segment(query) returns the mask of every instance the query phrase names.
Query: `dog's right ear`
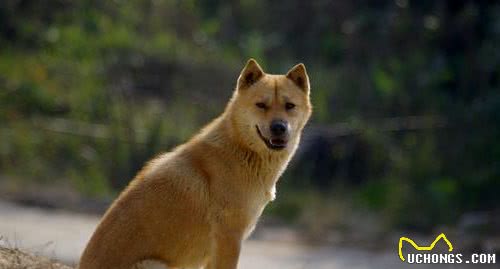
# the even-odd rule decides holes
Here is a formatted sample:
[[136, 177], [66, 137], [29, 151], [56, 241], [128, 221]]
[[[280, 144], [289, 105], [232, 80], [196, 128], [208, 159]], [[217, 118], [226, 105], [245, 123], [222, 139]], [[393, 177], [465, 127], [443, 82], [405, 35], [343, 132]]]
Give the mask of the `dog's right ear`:
[[242, 89], [247, 88], [259, 80], [264, 74], [264, 72], [257, 62], [252, 58], [247, 61], [247, 62], [240, 75], [237, 82], [237, 89]]

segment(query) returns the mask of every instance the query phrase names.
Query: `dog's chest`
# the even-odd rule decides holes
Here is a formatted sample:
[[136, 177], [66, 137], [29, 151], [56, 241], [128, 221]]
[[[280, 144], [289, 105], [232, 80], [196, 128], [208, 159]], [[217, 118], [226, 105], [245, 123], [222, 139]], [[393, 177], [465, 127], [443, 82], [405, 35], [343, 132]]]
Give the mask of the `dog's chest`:
[[265, 185], [264, 183], [258, 184], [257, 183], [247, 189], [246, 195], [240, 196], [245, 199], [242, 206], [243, 206], [248, 222], [249, 229], [252, 230], [267, 204], [271, 201], [275, 199], [276, 192], [276, 188], [274, 180], [270, 180]]
[[246, 223], [244, 234], [244, 238], [246, 238], [251, 234], [255, 227], [257, 223], [260, 216], [261, 216], [264, 209], [269, 202], [274, 196], [274, 191], [275, 187], [274, 186], [270, 189], [265, 191], [263, 190], [254, 193], [251, 197], [247, 197], [247, 201], [245, 205], [246, 209], [241, 213], [245, 215]]
[[227, 172], [231, 177], [221, 181], [226, 183], [223, 187], [225, 190], [226, 199], [222, 199], [222, 206], [223, 214], [227, 219], [226, 223], [231, 223], [231, 219], [237, 219], [240, 227], [244, 230], [245, 237], [249, 235], [253, 229], [267, 204], [271, 201], [275, 199], [276, 193], [276, 182], [283, 169], [283, 163], [277, 161], [266, 159], [267, 160], [260, 159], [254, 162], [250, 161], [247, 166], [233, 167]]

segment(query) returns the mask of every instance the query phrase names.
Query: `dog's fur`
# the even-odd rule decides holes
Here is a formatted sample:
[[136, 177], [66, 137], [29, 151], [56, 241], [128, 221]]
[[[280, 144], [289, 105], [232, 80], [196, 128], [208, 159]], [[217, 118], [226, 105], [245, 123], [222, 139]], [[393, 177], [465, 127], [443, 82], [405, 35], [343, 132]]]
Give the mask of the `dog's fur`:
[[[163, 154], [149, 162], [122, 193], [108, 210], [84, 251], [79, 265], [79, 269], [109, 269], [152, 268], [154, 264], [162, 264], [169, 268], [235, 269], [237, 265], [242, 241], [250, 234], [267, 203], [275, 198], [275, 185], [298, 146], [302, 130], [309, 118], [312, 110], [309, 98], [310, 85], [304, 64], [295, 65], [286, 75], [265, 74], [255, 60], [250, 59], [240, 74], [233, 96], [222, 115], [215, 119], [190, 140], [171, 152]], [[275, 140], [270, 123], [278, 119], [287, 124], [287, 132]]]

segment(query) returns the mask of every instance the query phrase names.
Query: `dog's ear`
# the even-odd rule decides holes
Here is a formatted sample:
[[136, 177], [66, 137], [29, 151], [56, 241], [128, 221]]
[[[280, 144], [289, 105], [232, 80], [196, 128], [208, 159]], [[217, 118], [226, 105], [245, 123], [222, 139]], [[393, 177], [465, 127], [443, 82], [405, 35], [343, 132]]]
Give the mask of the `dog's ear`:
[[247, 88], [259, 80], [264, 74], [264, 72], [257, 62], [253, 59], [252, 58], [247, 61], [247, 62], [240, 75], [237, 82], [237, 89], [242, 89]]
[[294, 82], [298, 87], [304, 91], [304, 92], [309, 93], [310, 89], [310, 85], [308, 76], [304, 64], [300, 63], [291, 68], [286, 75], [286, 77]]

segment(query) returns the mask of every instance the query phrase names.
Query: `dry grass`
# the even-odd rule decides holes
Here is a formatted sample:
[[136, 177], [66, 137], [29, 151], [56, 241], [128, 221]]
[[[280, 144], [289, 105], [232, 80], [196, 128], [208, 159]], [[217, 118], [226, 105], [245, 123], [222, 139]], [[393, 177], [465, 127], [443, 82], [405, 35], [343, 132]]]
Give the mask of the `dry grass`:
[[0, 247], [0, 269], [73, 269], [71, 267], [57, 263], [47, 258], [33, 255], [25, 253], [17, 249], [15, 249]]

